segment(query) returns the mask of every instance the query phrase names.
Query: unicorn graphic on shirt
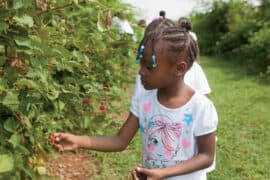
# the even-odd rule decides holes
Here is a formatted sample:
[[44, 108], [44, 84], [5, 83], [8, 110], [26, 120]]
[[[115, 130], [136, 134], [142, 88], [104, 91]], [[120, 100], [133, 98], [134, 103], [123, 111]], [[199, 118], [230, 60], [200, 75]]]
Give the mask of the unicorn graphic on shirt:
[[153, 116], [148, 123], [146, 130], [146, 138], [147, 136], [146, 143], [146, 160], [149, 161], [153, 160], [161, 162], [167, 162], [171, 160], [177, 153], [179, 150], [181, 130], [182, 130], [182, 124], [180, 123], [176, 123], [172, 122], [169, 118], [163, 115], [156, 115], [158, 116]]

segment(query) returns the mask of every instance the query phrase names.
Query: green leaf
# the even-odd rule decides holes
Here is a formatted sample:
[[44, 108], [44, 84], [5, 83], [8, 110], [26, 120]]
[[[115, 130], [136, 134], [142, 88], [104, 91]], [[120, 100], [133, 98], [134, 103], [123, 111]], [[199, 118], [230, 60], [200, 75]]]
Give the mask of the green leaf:
[[0, 22], [0, 31], [6, 31], [8, 29], [8, 25], [6, 23]]
[[19, 127], [19, 123], [15, 118], [11, 117], [12, 118], [8, 118], [6, 122], [5, 120], [4, 127], [4, 129], [8, 131], [9, 132], [13, 133], [15, 131], [17, 131], [15, 130]]
[[31, 48], [32, 47], [31, 44], [31, 40], [30, 42], [29, 38], [21, 37], [17, 37], [15, 40], [16, 44], [19, 46], [25, 46]]
[[2, 173], [7, 172], [12, 170], [14, 166], [14, 161], [12, 157], [10, 155], [6, 154], [2, 154], [1, 156], [0, 154], [0, 173]]
[[23, 27], [29, 27], [29, 28], [33, 26], [34, 24], [33, 18], [32, 17], [27, 15], [24, 15], [20, 17], [16, 16], [13, 18], [18, 24], [19, 25]]
[[58, 99], [59, 93], [58, 91], [51, 91], [47, 93], [47, 97], [51, 100], [55, 100], [57, 97]]
[[88, 116], [85, 116], [83, 119], [83, 127], [81, 128], [88, 128], [90, 124], [91, 120], [92, 119]]
[[17, 83], [16, 83], [18, 87], [23, 88], [21, 87], [26, 87], [30, 89], [34, 89], [38, 90], [39, 89], [39, 85], [33, 81], [28, 79], [22, 78], [23, 79], [19, 79]]
[[6, 89], [7, 84], [7, 80], [6, 79], [2, 79], [1, 77], [0, 82], [0, 92], [7, 90]]
[[30, 129], [32, 128], [32, 125], [30, 121], [27, 117], [24, 117], [23, 124], [24, 122], [24, 126], [25, 124], [27, 128]]
[[10, 91], [8, 92], [7, 93], [2, 103], [9, 108], [14, 111], [18, 110], [19, 101], [18, 98], [18, 93]]
[[54, 101], [54, 103], [53, 101], [54, 107], [57, 113], [59, 113], [64, 109], [65, 105], [65, 103], [59, 100], [58, 101]]
[[29, 155], [30, 153], [30, 151], [28, 149], [21, 145], [18, 145], [17, 148], [20, 152], [21, 150], [21, 153], [25, 155]]
[[46, 173], [46, 168], [41, 166], [39, 167], [37, 167], [37, 171], [39, 175], [45, 175]]
[[98, 15], [97, 27], [100, 32], [103, 32], [105, 29], [105, 23], [102, 19], [102, 12], [100, 11], [99, 10]]
[[[0, 66], [3, 66], [6, 62], [6, 58], [4, 56], [0, 56]], [[1, 23], [0, 26], [1, 28]]]
[[13, 134], [9, 140], [10, 142], [13, 146], [14, 147], [18, 146], [19, 145], [20, 145], [21, 136], [18, 134]]
[[23, 3], [22, 0], [17, 0], [13, 1], [13, 7], [14, 9], [18, 9], [23, 7]]
[[21, 167], [25, 174], [26, 174], [30, 177], [32, 178], [30, 179], [34, 179], [33, 173], [34, 174], [31, 169], [23, 166]]

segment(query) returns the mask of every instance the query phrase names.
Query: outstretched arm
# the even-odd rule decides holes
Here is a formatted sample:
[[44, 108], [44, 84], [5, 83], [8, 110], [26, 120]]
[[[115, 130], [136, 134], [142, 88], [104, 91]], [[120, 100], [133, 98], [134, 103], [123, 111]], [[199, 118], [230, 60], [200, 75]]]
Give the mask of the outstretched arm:
[[139, 127], [139, 125], [138, 118], [131, 113], [130, 114], [128, 118], [119, 131], [117, 135], [113, 136], [99, 136], [95, 137], [83, 136], [77, 136], [72, 134], [64, 133], [57, 133], [53, 136], [58, 137], [59, 141], [58, 144], [54, 144], [55, 147], [60, 151], [64, 151], [73, 150], [79, 148], [87, 148], [93, 150], [108, 152], [112, 152], [121, 151], [125, 149], [128, 145], [136, 133]]

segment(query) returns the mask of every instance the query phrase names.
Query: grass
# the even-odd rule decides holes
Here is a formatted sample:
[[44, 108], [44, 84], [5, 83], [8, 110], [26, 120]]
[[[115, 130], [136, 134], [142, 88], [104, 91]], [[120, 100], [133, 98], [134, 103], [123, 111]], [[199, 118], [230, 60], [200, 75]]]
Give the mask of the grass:
[[210, 98], [214, 103], [218, 112], [219, 117], [217, 150], [217, 166], [215, 171], [209, 174], [208, 179], [270, 179], [270, 113], [270, 86], [266, 84], [261, 84], [259, 80], [254, 77], [246, 75], [246, 71], [238, 66], [220, 59], [202, 57], [202, 65], [207, 75], [212, 91]]
[[[212, 91], [209, 98], [214, 102], [219, 116], [217, 151], [216, 170], [208, 175], [208, 179], [212, 180], [223, 179], [270, 179], [270, 88], [270, 84], [263, 84], [255, 77], [246, 75], [245, 70], [238, 66], [217, 58], [202, 57], [201, 62], [204, 70], [208, 78]], [[141, 149], [139, 132], [136, 137], [132, 142], [128, 149], [120, 153], [99, 153], [95, 152], [100, 161], [100, 172], [93, 177], [93, 179], [127, 179], [127, 175], [141, 160]], [[106, 129], [106, 134], [112, 134], [116, 133], [120, 125]], [[125, 110], [129, 110], [129, 104], [123, 99], [125, 103]], [[130, 86], [134, 86], [131, 82]], [[126, 91], [124, 93], [131, 93]]]

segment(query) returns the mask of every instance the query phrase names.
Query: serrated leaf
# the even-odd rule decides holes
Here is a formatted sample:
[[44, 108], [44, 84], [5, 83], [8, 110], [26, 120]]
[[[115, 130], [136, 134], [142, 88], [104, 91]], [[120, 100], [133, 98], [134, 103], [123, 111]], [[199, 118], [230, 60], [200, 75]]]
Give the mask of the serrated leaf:
[[16, 16], [13, 18], [17, 23], [19, 25], [23, 27], [29, 27], [29, 28], [33, 26], [34, 24], [33, 18], [32, 17], [27, 15], [24, 15], [20, 17]]
[[18, 94], [19, 93], [10, 91], [8, 92], [7, 93], [2, 103], [9, 108], [14, 111], [16, 111], [18, 108], [19, 102], [18, 98]]
[[19, 145], [20, 145], [21, 136], [18, 134], [13, 134], [9, 140], [10, 142], [13, 146], [14, 147], [18, 146]]
[[54, 102], [53, 101], [54, 107], [59, 114], [64, 108], [65, 106], [65, 103], [59, 100]]
[[32, 47], [31, 44], [31, 40], [30, 42], [29, 38], [21, 37], [17, 37], [15, 40], [16, 44], [19, 46], [25, 46], [31, 48]]
[[8, 172], [12, 170], [13, 170], [14, 165], [14, 161], [12, 157], [13, 156], [11, 156], [7, 154], [4, 154], [0, 155], [0, 173]]
[[17, 84], [17, 86], [21, 88], [22, 87], [26, 87], [30, 89], [34, 89], [38, 90], [39, 89], [39, 85], [33, 81], [28, 79], [22, 78], [23, 79], [19, 79], [16, 84]]
[[13, 133], [15, 131], [17, 131], [15, 130], [19, 127], [19, 123], [15, 118], [11, 117], [12, 118], [8, 118], [5, 122], [4, 125], [4, 129], [9, 132]]
[[31, 129], [32, 128], [32, 124], [31, 123], [27, 117], [24, 117], [23, 123], [25, 124], [28, 129]]
[[59, 94], [59, 92], [55, 91], [51, 91], [48, 93], [47, 94], [48, 99], [52, 100], [56, 100], [54, 99], [58, 98]]

